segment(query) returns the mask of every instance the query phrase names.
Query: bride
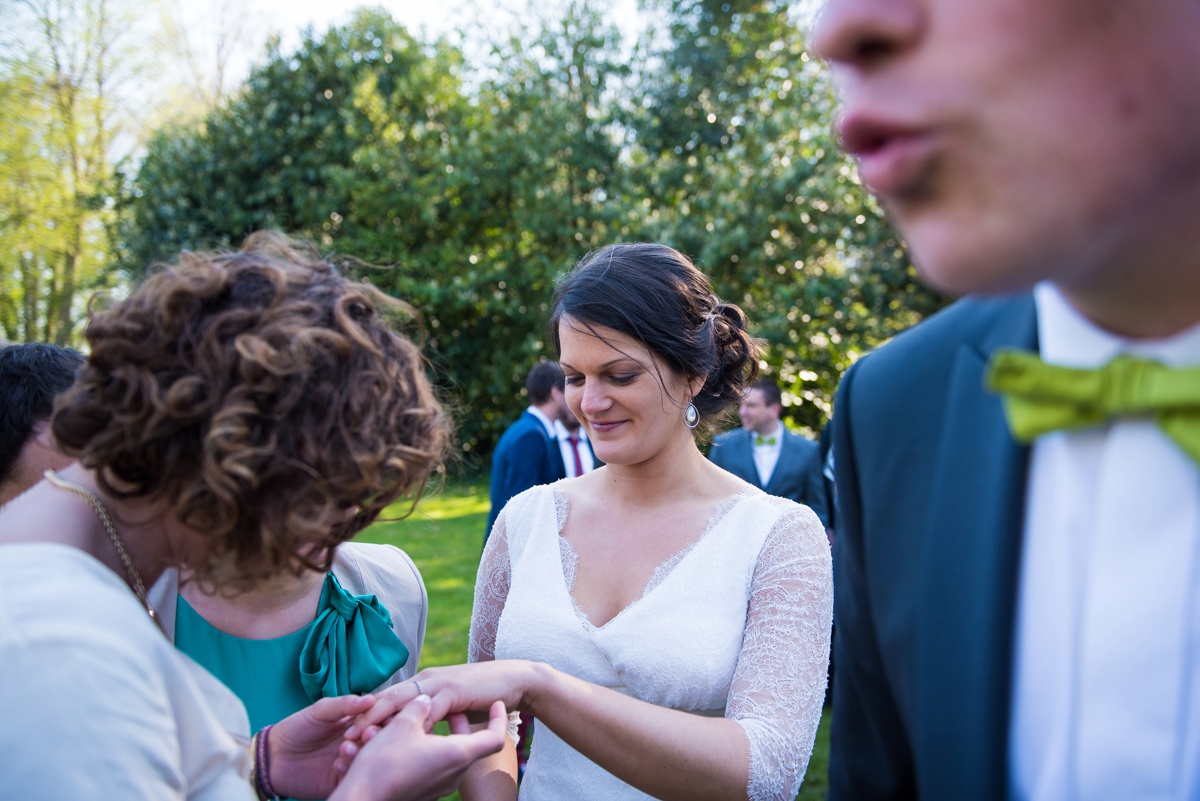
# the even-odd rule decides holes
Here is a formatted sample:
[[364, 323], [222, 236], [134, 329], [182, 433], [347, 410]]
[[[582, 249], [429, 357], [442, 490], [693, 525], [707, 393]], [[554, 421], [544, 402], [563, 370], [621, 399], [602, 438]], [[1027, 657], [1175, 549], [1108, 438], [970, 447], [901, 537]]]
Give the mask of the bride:
[[[421, 692], [433, 697], [434, 718], [451, 710], [484, 709], [497, 698], [537, 718], [529, 762], [520, 786], [521, 801], [548, 799], [793, 799], [806, 770], [821, 713], [827, 673], [832, 609], [831, 562], [824, 529], [809, 508], [762, 492], [705, 460], [692, 435], [721, 409], [738, 400], [759, 356], [738, 307], [717, 301], [705, 276], [679, 252], [656, 244], [618, 244], [587, 256], [558, 286], [549, 327], [566, 377], [566, 398], [606, 466], [581, 477], [533, 488], [511, 500], [495, 522], [479, 571], [469, 650], [471, 665], [426, 670], [394, 689], [397, 704]], [[464, 800], [516, 798], [516, 751], [510, 741], [504, 751], [472, 766], [461, 788]]]

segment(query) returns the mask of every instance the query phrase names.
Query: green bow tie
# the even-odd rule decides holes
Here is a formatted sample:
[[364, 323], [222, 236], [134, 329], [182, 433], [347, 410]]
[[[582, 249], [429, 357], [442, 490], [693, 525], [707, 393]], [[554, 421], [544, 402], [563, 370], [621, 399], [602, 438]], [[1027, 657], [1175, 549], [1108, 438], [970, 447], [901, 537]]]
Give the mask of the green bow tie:
[[1018, 441], [1029, 442], [1041, 435], [1055, 430], [1083, 428], [1102, 424], [1111, 418], [1144, 415], [1153, 418], [1163, 432], [1200, 465], [1200, 368], [1170, 368], [1156, 362], [1121, 356], [1099, 369], [1076, 369], [1046, 364], [1033, 353], [1005, 350], [996, 352], [989, 363], [986, 381], [988, 388], [1004, 395], [1005, 409], [1011, 431]]
[[777, 436], [765, 437], [756, 435], [755, 440], [755, 446], [774, 446], [777, 441]]

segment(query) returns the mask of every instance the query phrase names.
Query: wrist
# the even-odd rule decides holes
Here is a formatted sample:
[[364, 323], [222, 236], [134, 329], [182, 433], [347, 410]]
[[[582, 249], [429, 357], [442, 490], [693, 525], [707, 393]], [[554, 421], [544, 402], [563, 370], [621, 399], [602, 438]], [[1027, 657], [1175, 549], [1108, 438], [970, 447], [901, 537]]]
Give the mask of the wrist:
[[257, 796], [260, 801], [278, 801], [279, 797], [272, 784], [270, 775], [271, 761], [270, 741], [269, 736], [273, 724], [265, 727], [253, 736], [252, 743], [252, 772], [251, 779]]
[[542, 718], [540, 710], [548, 706], [553, 706], [553, 698], [557, 682], [564, 675], [552, 667], [542, 662], [527, 662], [527, 674], [524, 679], [520, 710], [529, 714], [536, 718]]

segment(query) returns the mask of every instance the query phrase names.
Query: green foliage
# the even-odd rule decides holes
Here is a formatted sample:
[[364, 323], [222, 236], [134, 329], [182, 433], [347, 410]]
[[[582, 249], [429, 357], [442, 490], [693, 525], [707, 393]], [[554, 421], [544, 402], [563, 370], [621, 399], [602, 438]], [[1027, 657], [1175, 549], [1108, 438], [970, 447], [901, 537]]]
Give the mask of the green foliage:
[[[407, 252], [422, 229], [436, 222], [436, 204], [426, 205], [426, 196], [442, 190], [419, 178], [441, 166], [443, 116], [459, 98], [456, 92], [457, 53], [420, 44], [381, 10], [361, 10], [350, 23], [319, 35], [309, 31], [296, 53], [284, 54], [272, 43], [266, 64], [254, 71], [242, 95], [193, 129], [167, 128], [152, 139], [127, 201], [130, 216], [125, 245], [128, 263], [135, 273], [146, 265], [175, 255], [182, 248], [236, 247], [250, 231], [273, 228], [294, 233], [326, 246], [339, 245], [344, 237], [356, 245], [363, 229], [386, 225], [409, 233], [397, 235], [390, 249]], [[395, 190], [387, 199], [399, 198], [397, 205], [371, 209], [387, 216], [367, 223], [356, 213], [363, 186], [372, 197]], [[400, 147], [408, 162], [400, 173], [383, 173], [378, 155], [382, 149]], [[369, 238], [363, 245], [378, 248]]]
[[0, 79], [0, 105], [6, 112], [0, 116], [0, 265], [0, 332], [9, 340], [38, 340], [44, 335], [40, 321], [45, 320], [46, 295], [44, 285], [51, 266], [46, 262], [60, 246], [61, 233], [55, 222], [61, 215], [67, 201], [54, 164], [41, 145], [42, 132], [48, 128], [52, 112], [38, 88], [37, 78], [17, 72]]
[[[426, 312], [430, 329], [429, 349], [437, 374], [446, 378], [455, 399], [464, 451], [488, 451], [515, 415], [526, 372], [543, 353], [542, 331], [555, 278], [580, 254], [608, 240], [619, 213], [605, 201], [609, 183], [620, 176], [618, 147], [607, 133], [611, 124], [602, 103], [607, 81], [624, 70], [616, 63], [615, 31], [604, 29], [598, 15], [583, 6], [570, 8], [559, 29], [542, 28], [528, 45], [516, 36], [506, 43], [494, 77], [483, 81], [476, 91], [468, 124], [454, 136], [443, 183], [452, 194], [440, 234], [427, 251], [412, 254], [416, 263], [411, 269], [368, 272], [372, 281], [409, 299]], [[404, 152], [396, 150], [392, 158], [404, 160]]]
[[347, 262], [349, 270], [415, 305], [423, 314], [431, 367], [456, 413], [465, 464], [478, 467], [523, 404], [523, 375], [544, 352], [543, 326], [555, 278], [589, 250], [620, 240], [663, 240], [699, 260], [722, 296], [743, 306], [768, 348], [763, 368], [782, 379], [793, 425], [816, 430], [824, 423], [839, 375], [853, 359], [941, 303], [917, 285], [903, 248], [830, 136], [833, 95], [825, 72], [804, 50], [802, 32], [782, 0], [659, 0], [664, 24], [631, 49], [591, 0], [569, 0], [558, 18], [498, 36], [489, 54], [469, 69], [461, 52], [444, 41], [420, 43], [381, 10], [360, 11], [348, 24], [307, 36], [293, 54], [274, 46], [241, 95], [196, 126], [163, 130], [153, 140], [127, 197], [123, 247], [131, 273], [186, 248], [230, 247], [257, 228], [278, 228], [312, 240]]
[[0, 60], [0, 338], [73, 344], [78, 338], [76, 327], [86, 296], [111, 281], [109, 243], [113, 217], [109, 144], [117, 132], [113, 86], [128, 75], [117, 43], [120, 21], [106, 0], [65, 0], [61, 2], [28, 1], [0, 7], [7, 38]]
[[419, 567], [429, 596], [429, 612], [425, 644], [420, 662], [422, 668], [465, 662], [476, 572], [481, 554], [489, 501], [488, 489], [486, 483], [476, 482], [468, 484], [452, 484], [425, 497], [410, 516], [399, 519], [409, 511], [409, 504], [402, 503], [388, 509], [383, 520], [376, 522], [356, 538], [361, 541], [391, 544], [403, 549]]
[[644, 218], [653, 235], [695, 257], [723, 297], [740, 304], [767, 347], [763, 368], [784, 386], [787, 415], [800, 426], [816, 432], [826, 420], [840, 375], [856, 357], [940, 306], [941, 301], [919, 285], [896, 234], [858, 182], [850, 159], [840, 152], [831, 134], [834, 99], [827, 71], [804, 50], [802, 28], [788, 15], [791, 4], [782, 0], [668, 0], [669, 44], [648, 66], [646, 99], [630, 121], [641, 132], [637, 141], [647, 165], [641, 172]]

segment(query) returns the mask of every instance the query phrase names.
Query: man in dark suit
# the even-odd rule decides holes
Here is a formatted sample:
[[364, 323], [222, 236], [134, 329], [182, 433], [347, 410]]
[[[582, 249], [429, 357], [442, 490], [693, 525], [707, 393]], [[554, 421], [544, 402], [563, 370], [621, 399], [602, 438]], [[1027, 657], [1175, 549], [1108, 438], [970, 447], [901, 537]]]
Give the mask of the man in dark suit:
[[61, 469], [75, 460], [58, 452], [50, 435], [49, 424], [56, 396], [72, 386], [77, 371], [83, 362], [83, 356], [75, 350], [51, 344], [38, 343], [10, 344], [0, 344], [0, 508], [41, 480], [45, 469]]
[[857, 362], [841, 382], [834, 417], [834, 454], [839, 513], [835, 561], [836, 664], [829, 782], [831, 799], [944, 801], [1192, 799], [1200, 797], [1200, 453], [1195, 425], [1173, 423], [1198, 409], [1200, 345], [1200, 4], [1170, 0], [828, 0], [813, 37], [816, 47], [832, 64], [843, 104], [840, 136], [902, 232], [926, 281], [943, 290], [968, 297]]
[[560, 455], [564, 464], [565, 477], [573, 478], [590, 472], [603, 464], [595, 455], [590, 441], [577, 418], [568, 408], [564, 416], [554, 422], [554, 432], [560, 448]]
[[526, 387], [531, 404], [502, 435], [493, 454], [491, 478], [491, 504], [485, 536], [489, 535], [500, 511], [511, 498], [530, 487], [555, 481], [567, 475], [554, 431], [554, 422], [569, 413], [564, 394], [564, 374], [554, 362], [542, 361], [534, 365], [527, 376]]
[[780, 386], [774, 380], [760, 379], [747, 391], [738, 409], [743, 427], [718, 435], [714, 440], [708, 456], [712, 462], [772, 495], [783, 497], [810, 506], [827, 528], [829, 520], [823, 488], [817, 483], [820, 479], [819, 450], [817, 444], [788, 430], [781, 421], [782, 401]]

